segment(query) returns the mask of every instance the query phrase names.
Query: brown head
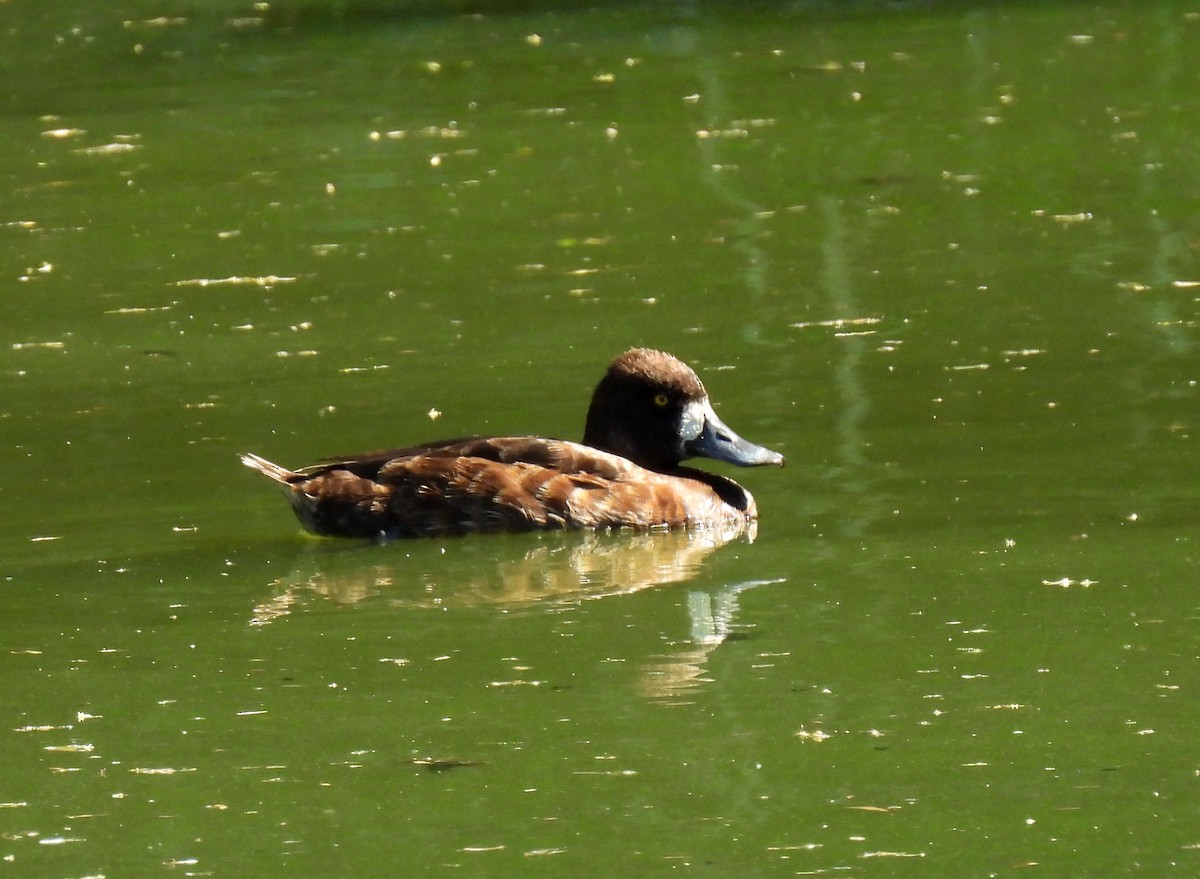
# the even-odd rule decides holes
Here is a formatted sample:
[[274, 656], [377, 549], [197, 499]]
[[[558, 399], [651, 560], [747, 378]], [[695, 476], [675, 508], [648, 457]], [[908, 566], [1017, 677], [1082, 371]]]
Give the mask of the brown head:
[[743, 466], [782, 465], [785, 461], [780, 454], [742, 439], [717, 417], [702, 383], [690, 367], [669, 353], [636, 347], [615, 358], [595, 390], [587, 417], [583, 444], [622, 456], [646, 468], [662, 472], [670, 471], [687, 458], [703, 456]]

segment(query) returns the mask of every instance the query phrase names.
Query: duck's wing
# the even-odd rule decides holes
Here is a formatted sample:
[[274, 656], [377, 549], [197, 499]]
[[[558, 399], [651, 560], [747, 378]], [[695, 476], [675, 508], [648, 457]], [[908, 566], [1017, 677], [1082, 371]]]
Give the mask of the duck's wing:
[[527, 463], [552, 468], [565, 473], [600, 473], [612, 478], [620, 478], [631, 470], [642, 470], [624, 458], [576, 443], [533, 436], [510, 436], [506, 437], [472, 437], [438, 441], [407, 447], [324, 459], [294, 472], [308, 478], [336, 470], [345, 470], [367, 479], [377, 479], [385, 470], [402, 468], [405, 461], [419, 458], [440, 459], [473, 458], [505, 464]]
[[439, 440], [407, 447], [374, 451], [352, 455], [324, 458], [312, 465], [299, 469], [297, 473], [309, 477], [335, 470], [345, 470], [368, 479], [375, 478], [382, 467], [392, 461], [420, 456], [457, 457], [463, 454], [463, 450], [480, 441], [480, 437], [467, 437], [445, 440]]

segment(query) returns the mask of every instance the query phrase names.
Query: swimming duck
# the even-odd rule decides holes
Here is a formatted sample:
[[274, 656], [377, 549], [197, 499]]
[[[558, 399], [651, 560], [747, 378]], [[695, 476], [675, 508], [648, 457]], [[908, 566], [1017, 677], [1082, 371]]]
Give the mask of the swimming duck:
[[325, 536], [389, 538], [550, 529], [667, 528], [742, 525], [758, 518], [753, 496], [731, 479], [680, 465], [684, 459], [703, 456], [743, 466], [783, 465], [783, 455], [742, 439], [719, 419], [696, 372], [671, 354], [638, 347], [617, 356], [595, 389], [588, 412], [582, 444], [533, 436], [481, 437], [437, 442], [407, 448], [327, 460], [292, 472], [250, 452], [241, 456], [242, 463], [284, 486], [297, 517], [307, 530]]

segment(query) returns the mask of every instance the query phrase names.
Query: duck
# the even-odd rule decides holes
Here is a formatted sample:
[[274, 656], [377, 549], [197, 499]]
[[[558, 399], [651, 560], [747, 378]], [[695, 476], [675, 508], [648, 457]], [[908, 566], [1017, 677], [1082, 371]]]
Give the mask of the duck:
[[386, 540], [476, 533], [571, 529], [667, 529], [742, 526], [757, 522], [758, 508], [751, 493], [730, 478], [682, 464], [687, 458], [704, 457], [744, 467], [785, 464], [782, 454], [743, 439], [718, 417], [701, 380], [689, 366], [671, 354], [648, 348], [633, 348], [615, 357], [593, 391], [581, 443], [535, 436], [473, 437], [439, 441], [398, 449], [326, 459], [293, 472], [251, 452], [240, 455], [242, 463], [282, 486], [302, 527], [319, 536]]

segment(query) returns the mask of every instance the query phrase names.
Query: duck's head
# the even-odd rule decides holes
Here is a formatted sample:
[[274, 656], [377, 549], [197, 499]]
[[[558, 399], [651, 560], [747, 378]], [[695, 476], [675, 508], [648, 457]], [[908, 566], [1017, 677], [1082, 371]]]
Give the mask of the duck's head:
[[622, 456], [646, 468], [668, 472], [685, 459], [702, 456], [743, 466], [783, 465], [783, 455], [747, 441], [725, 425], [715, 413], [701, 381], [690, 367], [670, 354], [650, 349], [634, 348], [617, 357], [595, 389], [587, 417], [583, 444]]

